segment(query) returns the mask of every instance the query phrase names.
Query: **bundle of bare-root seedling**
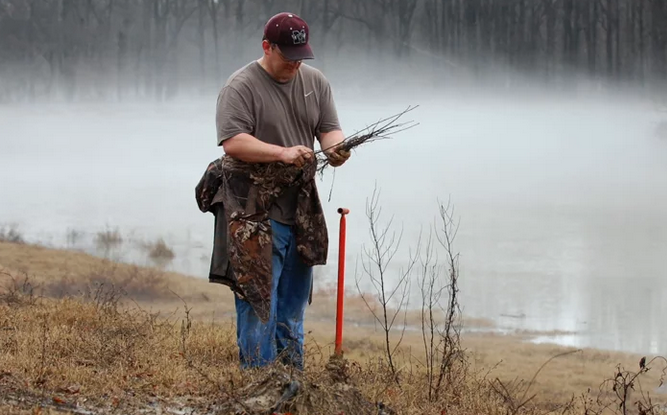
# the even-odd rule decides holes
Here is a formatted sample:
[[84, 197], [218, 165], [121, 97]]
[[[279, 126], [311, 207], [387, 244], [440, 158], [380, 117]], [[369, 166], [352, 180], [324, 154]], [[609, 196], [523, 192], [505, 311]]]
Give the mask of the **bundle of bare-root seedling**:
[[407, 113], [419, 106], [409, 107], [401, 112], [387, 118], [382, 119], [359, 131], [347, 138], [342, 142], [332, 147], [323, 149], [315, 153], [317, 158], [317, 170], [321, 175], [330, 164], [329, 158], [324, 153], [331, 148], [339, 148], [348, 152], [364, 144], [383, 139], [388, 139], [392, 135], [404, 131], [419, 124], [412, 121], [397, 123], [397, 121]]

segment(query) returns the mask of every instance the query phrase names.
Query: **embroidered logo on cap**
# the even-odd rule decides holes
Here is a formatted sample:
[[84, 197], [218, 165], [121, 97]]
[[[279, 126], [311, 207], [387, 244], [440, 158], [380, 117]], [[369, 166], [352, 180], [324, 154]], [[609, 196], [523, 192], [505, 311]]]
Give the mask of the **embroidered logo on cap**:
[[296, 30], [292, 31], [292, 34], [293, 44], [297, 45], [298, 44], [305, 44], [306, 42], [306, 33], [305, 29], [299, 30], [301, 31]]

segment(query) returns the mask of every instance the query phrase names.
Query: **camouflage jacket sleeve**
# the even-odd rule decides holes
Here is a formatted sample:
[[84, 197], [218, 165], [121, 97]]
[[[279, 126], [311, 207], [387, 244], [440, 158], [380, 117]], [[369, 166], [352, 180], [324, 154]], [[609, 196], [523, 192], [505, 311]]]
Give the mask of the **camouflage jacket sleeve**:
[[222, 159], [216, 159], [210, 163], [201, 178], [195, 189], [195, 198], [200, 210], [205, 213], [210, 212], [213, 204], [221, 202], [221, 198], [218, 194], [222, 183]]

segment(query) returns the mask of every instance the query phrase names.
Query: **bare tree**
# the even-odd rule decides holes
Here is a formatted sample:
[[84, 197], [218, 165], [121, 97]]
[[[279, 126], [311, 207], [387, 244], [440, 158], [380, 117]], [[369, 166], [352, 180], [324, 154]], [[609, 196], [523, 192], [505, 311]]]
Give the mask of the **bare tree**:
[[[402, 342], [407, 324], [407, 312], [411, 278], [412, 271], [416, 262], [416, 256], [409, 254], [406, 267], [398, 270], [395, 279], [391, 280], [389, 276], [389, 268], [399, 248], [403, 232], [402, 229], [398, 237], [393, 231], [390, 235], [392, 219], [384, 226], [379, 224], [382, 208], [378, 207], [379, 199], [379, 192], [376, 186], [369, 202], [367, 201], [366, 213], [369, 223], [369, 230], [371, 241], [371, 246], [362, 248], [363, 253], [362, 264], [364, 274], [368, 277], [376, 293], [376, 299], [379, 303], [380, 311], [376, 311], [369, 302], [368, 294], [361, 288], [359, 273], [355, 273], [356, 285], [361, 297], [382, 329], [385, 337], [385, 350], [388, 364], [396, 382], [398, 382], [398, 372], [394, 359], [395, 354]], [[396, 342], [392, 342], [391, 333], [398, 317], [402, 312], [404, 320], [399, 338]]]

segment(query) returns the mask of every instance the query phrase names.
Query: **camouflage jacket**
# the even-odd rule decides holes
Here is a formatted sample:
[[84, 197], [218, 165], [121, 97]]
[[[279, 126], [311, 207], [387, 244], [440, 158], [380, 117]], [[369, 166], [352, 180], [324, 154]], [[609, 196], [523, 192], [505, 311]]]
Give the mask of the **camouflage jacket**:
[[326, 264], [328, 249], [328, 237], [325, 219], [315, 182], [316, 164], [312, 163], [302, 168], [277, 162], [273, 163], [247, 163], [225, 156], [210, 163], [195, 190], [197, 203], [201, 212], [216, 212], [216, 233], [209, 281], [227, 285], [238, 295], [248, 301], [263, 322], [269, 319], [272, 281], [272, 237], [269, 210], [277, 197], [288, 187], [295, 186], [299, 189], [295, 228], [297, 250], [305, 264], [309, 266]]

